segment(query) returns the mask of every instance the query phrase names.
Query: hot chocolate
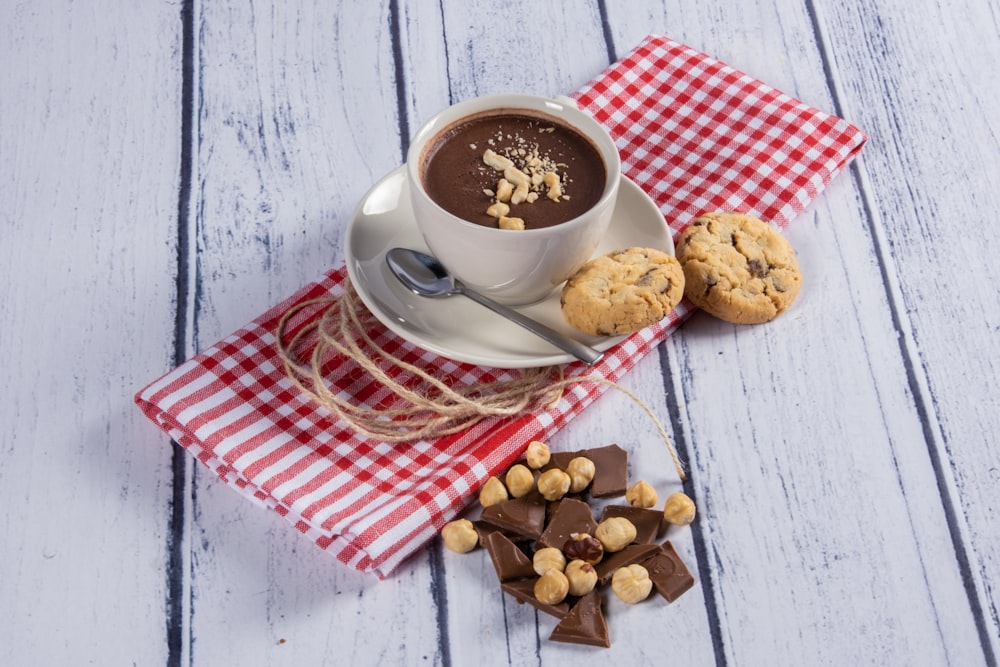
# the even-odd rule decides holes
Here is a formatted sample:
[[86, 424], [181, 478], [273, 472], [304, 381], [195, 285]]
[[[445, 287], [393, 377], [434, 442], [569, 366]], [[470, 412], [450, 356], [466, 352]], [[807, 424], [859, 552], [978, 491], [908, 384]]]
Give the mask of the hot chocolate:
[[604, 161], [591, 141], [566, 125], [548, 117], [511, 110], [483, 114], [464, 119], [441, 131], [428, 145], [421, 159], [421, 177], [425, 190], [433, 201], [456, 217], [484, 226], [511, 229], [535, 229], [552, 226], [574, 219], [595, 205], [601, 198], [607, 179]]

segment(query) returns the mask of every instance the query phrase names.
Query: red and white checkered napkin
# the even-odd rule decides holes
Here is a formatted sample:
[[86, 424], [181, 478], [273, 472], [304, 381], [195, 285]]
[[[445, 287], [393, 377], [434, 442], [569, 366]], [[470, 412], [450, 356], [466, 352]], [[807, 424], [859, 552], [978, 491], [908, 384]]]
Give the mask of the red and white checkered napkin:
[[[483, 421], [463, 433], [434, 440], [392, 445], [361, 436], [298, 393], [286, 377], [275, 349], [274, 331], [283, 312], [306, 300], [342, 293], [346, 272], [340, 267], [140, 391], [135, 399], [147, 416], [233, 488], [275, 510], [316, 543], [348, 565], [384, 577], [431, 538], [442, 525], [461, 511], [482, 482], [512, 463], [530, 440], [548, 438], [594, 401], [606, 387], [591, 382], [571, 386], [557, 406], [511, 419]], [[714, 210], [741, 210], [783, 225], [806, 206], [861, 148], [866, 136], [845, 121], [812, 108], [690, 48], [661, 37], [650, 37], [623, 59], [578, 91], [574, 99], [609, 129], [622, 153], [625, 173], [657, 201], [675, 235], [698, 213]], [[683, 302], [667, 320], [628, 337], [592, 369], [575, 362], [564, 369], [568, 377], [594, 373], [616, 382], [685, 318], [691, 307]], [[517, 372], [459, 364], [417, 348], [373, 322], [372, 331], [376, 344], [456, 385], [514, 377]], [[331, 365], [329, 382], [363, 402], [388, 407], [361, 370], [346, 360]]]

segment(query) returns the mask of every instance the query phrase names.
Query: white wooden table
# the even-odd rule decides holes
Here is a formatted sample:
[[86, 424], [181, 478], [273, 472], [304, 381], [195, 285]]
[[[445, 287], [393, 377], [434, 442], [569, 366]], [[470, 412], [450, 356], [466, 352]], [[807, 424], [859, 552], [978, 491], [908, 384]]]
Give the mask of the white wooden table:
[[[721, 665], [996, 665], [1000, 654], [1000, 447], [1000, 295], [997, 278], [1000, 153], [1000, 4], [995, 0], [913, 3], [907, 0], [757, 2], [753, 0], [545, 2], [272, 2], [220, 0], [123, 2], [0, 2], [0, 361], [3, 366], [0, 455], [0, 662], [11, 665], [626, 664]], [[409, 137], [426, 117], [453, 101], [491, 92], [567, 93], [579, 87], [650, 33], [667, 34], [864, 129], [871, 139], [858, 161], [788, 228], [807, 277], [795, 309], [766, 326], [737, 327], [697, 314], [622, 383], [652, 405], [687, 460], [700, 518], [673, 539], [699, 583], [674, 604], [609, 609], [613, 647], [607, 651], [547, 642], [554, 620], [502, 598], [484, 552], [458, 557], [434, 542], [384, 582], [345, 568], [286, 525], [225, 487], [152, 426], [132, 404], [135, 390], [343, 260], [344, 227], [363, 192], [401, 162]], [[637, 466], [664, 464], [654, 425], [612, 391], [550, 442], [555, 449], [633, 441]]]

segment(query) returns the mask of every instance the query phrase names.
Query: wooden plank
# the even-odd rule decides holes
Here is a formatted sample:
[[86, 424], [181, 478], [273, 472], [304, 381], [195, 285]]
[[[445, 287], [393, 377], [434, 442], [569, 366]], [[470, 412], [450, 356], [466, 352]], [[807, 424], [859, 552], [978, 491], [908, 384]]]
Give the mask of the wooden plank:
[[[323, 3], [284, 4], [231, 2], [199, 4], [199, 138], [196, 173], [199, 197], [196, 322], [198, 347], [209, 345], [343, 260], [343, 236], [352, 212], [366, 190], [402, 161], [389, 3], [353, 3], [333, 10]], [[386, 583], [348, 569], [301, 536], [283, 519], [252, 505], [199, 468], [194, 482], [192, 558], [192, 658], [205, 664], [314, 663], [322, 656], [339, 663], [412, 663], [437, 651], [438, 635], [430, 569], [425, 555], [416, 558]]]
[[168, 367], [173, 359], [175, 247], [180, 114], [179, 24], [176, 7], [165, 4], [126, 5], [109, 14], [84, 4], [50, 0], [28, 4], [4, 2], [0, 10], [0, 210], [0, 270], [1, 354], [5, 376], [0, 411], [4, 434], [0, 451], [0, 636], [5, 664], [164, 663], [167, 653], [165, 634], [167, 531], [171, 484], [171, 448], [132, 404], [134, 391]]
[[[865, 156], [861, 173], [879, 261], [889, 278], [893, 320], [907, 364], [906, 385], [914, 394], [923, 432], [913, 445], [924, 447], [935, 470], [934, 487], [942, 494], [946, 520], [941, 529], [949, 532], [984, 652], [995, 663], [1000, 652], [1000, 606], [997, 601], [1000, 541], [994, 528], [1000, 455], [994, 446], [1000, 423], [995, 387], [1000, 355], [1000, 295], [989, 281], [970, 277], [992, 275], [1000, 243], [994, 234], [984, 232], [983, 212], [995, 209], [998, 203], [994, 176], [1000, 169], [997, 141], [1000, 116], [992, 102], [1000, 91], [1000, 82], [989, 74], [998, 55], [996, 7], [974, 2], [933, 3], [921, 11], [932, 30], [919, 35], [898, 2], [879, 2], [862, 6], [822, 9], [832, 58], [848, 73], [867, 63], [874, 75], [842, 78], [843, 105], [852, 111], [870, 132], [875, 150]], [[955, 224], [974, 224], [972, 233], [955, 233]]]
[[[738, 664], [759, 662], [777, 654], [794, 664], [823, 659], [853, 661], [979, 660], [974, 620], [963, 598], [961, 576], [947, 534], [940, 529], [944, 516], [939, 499], [924, 490], [935, 487], [933, 469], [928, 460], [897, 451], [923, 434], [906, 389], [907, 361], [898, 350], [885, 296], [864, 291], [863, 285], [883, 282], [865, 225], [866, 212], [850, 179], [842, 179], [789, 230], [806, 270], [806, 285], [794, 310], [766, 327], [731, 327], [699, 315], [668, 343], [674, 383], [681, 398], [685, 448], [691, 451], [698, 498], [703, 508], [704, 563], [711, 565], [719, 627], [713, 629], [721, 657]], [[783, 6], [731, 7], [724, 22], [686, 6], [677, 37], [821, 108], [837, 111], [833, 94], [822, 74], [825, 66], [807, 8]], [[636, 34], [641, 28], [619, 28], [610, 9], [614, 33]], [[873, 636], [869, 628], [889, 626], [893, 631]], [[890, 569], [899, 574], [881, 582], [878, 573]], [[800, 369], [826, 369], [803, 376]]]

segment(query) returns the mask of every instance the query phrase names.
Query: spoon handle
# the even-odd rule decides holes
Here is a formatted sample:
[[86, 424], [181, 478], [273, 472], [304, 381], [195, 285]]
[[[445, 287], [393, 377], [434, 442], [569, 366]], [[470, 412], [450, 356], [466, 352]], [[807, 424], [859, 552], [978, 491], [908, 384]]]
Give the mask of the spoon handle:
[[568, 337], [528, 317], [513, 309], [492, 300], [474, 291], [466, 288], [455, 280], [456, 290], [467, 297], [527, 329], [555, 346], [589, 365], [593, 364], [602, 358], [603, 353]]

